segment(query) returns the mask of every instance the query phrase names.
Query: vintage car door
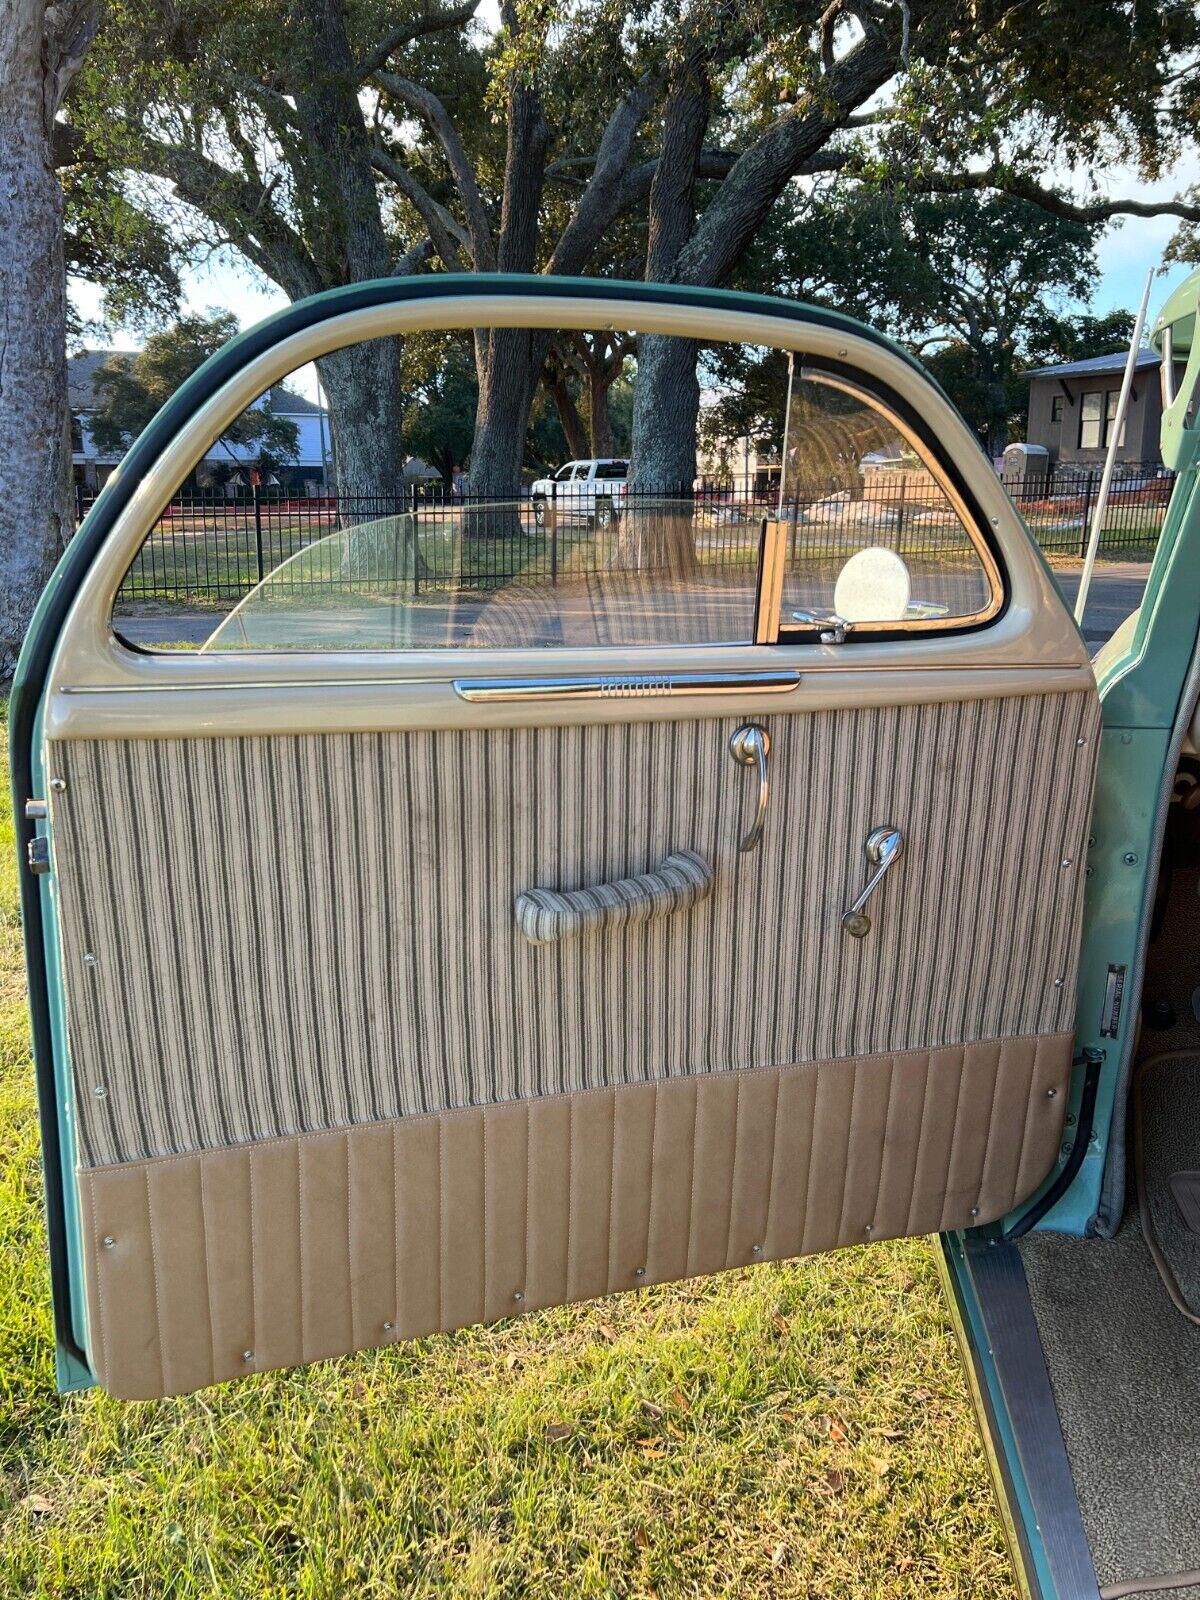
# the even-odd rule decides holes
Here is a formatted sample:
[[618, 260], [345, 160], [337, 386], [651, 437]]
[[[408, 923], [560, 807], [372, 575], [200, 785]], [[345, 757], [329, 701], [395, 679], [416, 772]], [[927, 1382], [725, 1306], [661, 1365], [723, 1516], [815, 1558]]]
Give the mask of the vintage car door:
[[[364, 284], [297, 305], [237, 339], [189, 381], [137, 443], [71, 545], [37, 612], [11, 707], [24, 894], [62, 1382], [145, 1398], [663, 1280], [1002, 1218], [1053, 1174], [1071, 1088], [1077, 947], [1098, 714], [1088, 655], [1028, 534], [960, 418], [908, 356], [848, 318], [762, 297], [612, 283], [473, 276]], [[277, 594], [270, 573], [200, 649], [156, 649], [113, 613], [132, 565], [188, 474], [235, 415], [292, 369], [356, 342], [435, 330], [616, 328], [702, 350], [722, 340], [785, 353], [792, 373], [780, 494], [749, 536], [718, 498], [689, 524], [687, 560], [656, 563], [647, 553], [702, 504], [640, 505], [632, 482], [616, 555], [600, 570], [592, 537], [563, 555], [453, 605], [427, 593], [434, 548], [400, 505], [384, 531], [401, 558], [383, 609], [353, 588], [366, 535], [339, 513]], [[833, 556], [887, 547], [903, 529], [913, 603], [828, 616]], [[862, 465], [876, 436], [908, 509], [884, 516]], [[752, 543], [735, 579], [714, 575], [732, 528]], [[293, 596], [332, 542], [320, 606]], [[506, 510], [512, 540], [527, 541], [530, 512]]]

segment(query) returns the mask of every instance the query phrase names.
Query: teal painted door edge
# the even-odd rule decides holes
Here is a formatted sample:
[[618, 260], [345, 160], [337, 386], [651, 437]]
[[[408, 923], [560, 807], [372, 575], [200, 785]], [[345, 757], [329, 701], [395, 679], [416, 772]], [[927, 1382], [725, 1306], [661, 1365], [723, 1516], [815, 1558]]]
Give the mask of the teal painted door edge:
[[[1140, 608], [1097, 656], [1096, 671], [1102, 709], [1102, 729], [1088, 857], [1076, 1020], [1076, 1049], [1098, 1049], [1104, 1057], [1094, 1125], [1082, 1168], [1069, 1190], [1037, 1226], [1079, 1236], [1116, 1232], [1124, 1194], [1124, 1121], [1128, 1074], [1140, 1010], [1142, 965], [1157, 880], [1163, 817], [1174, 781], [1176, 757], [1193, 694], [1200, 615], [1200, 429], [1196, 403], [1200, 387], [1200, 339], [1192, 339], [1200, 298], [1200, 271], [1173, 293], [1152, 335], [1159, 347], [1168, 323], [1174, 326], [1173, 353], [1188, 360], [1182, 388], [1163, 425], [1164, 458], [1177, 465], [1178, 473]], [[1083, 1076], [1076, 1070], [1058, 1167], [1070, 1152]]]

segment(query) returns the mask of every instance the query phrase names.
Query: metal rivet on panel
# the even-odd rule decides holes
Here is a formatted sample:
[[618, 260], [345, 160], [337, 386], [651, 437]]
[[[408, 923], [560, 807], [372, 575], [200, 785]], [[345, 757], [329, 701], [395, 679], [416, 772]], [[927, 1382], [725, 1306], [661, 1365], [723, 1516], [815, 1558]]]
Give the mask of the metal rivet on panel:
[[874, 1224], [867, 1224], [864, 1229], [865, 1235], [870, 1236], [875, 1232]]
[[637, 1278], [643, 1278], [646, 1274], [646, 1269], [643, 1265], [635, 1269], [634, 1276]]
[[522, 1303], [525, 1297], [523, 1292], [519, 1291], [514, 1292], [513, 1299], [515, 1303]]
[[95, 954], [89, 951], [84, 953], [83, 958], [84, 965], [93, 966], [96, 964], [96, 958]]
[[1061, 989], [1064, 985], [1064, 978], [1060, 976], [1053, 979], [1053, 987]]
[[1086, 746], [1086, 737], [1078, 736], [1075, 742], [1077, 749]]
[[383, 1331], [386, 1333], [393, 1331], [394, 1324], [390, 1321], [385, 1321], [383, 1324]]
[[1058, 1091], [1056, 1087], [1052, 1087], [1047, 1090], [1047, 1098], [1053, 1099], [1057, 1097]]
[[100, 1098], [104, 1098], [107, 1092], [105, 1086], [99, 1084], [94, 1086], [93, 1092], [95, 1097]]
[[1137, 864], [1139, 857], [1135, 852], [1124, 852], [1123, 858], [1124, 864], [1131, 865]]
[[1060, 863], [1060, 867], [1063, 869], [1068, 869], [1072, 864], [1071, 858], [1063, 858]]
[[247, 1363], [253, 1361], [254, 1357], [254, 1352], [251, 1350], [246, 1350], [242, 1352], [242, 1360]]
[[50, 778], [49, 786], [54, 792], [59, 793], [65, 792], [68, 786], [66, 779], [59, 776], [55, 776]]
[[102, 1242], [105, 1249], [112, 1249], [116, 1242], [114, 1236], [109, 1235], [105, 1235]]
[[980, 1208], [977, 1206], [971, 1208], [970, 1215], [973, 1218], [977, 1218], [980, 1214]]
[[760, 1244], [754, 1244], [751, 1248], [751, 1253], [755, 1255], [761, 1255], [763, 1252], [763, 1246]]

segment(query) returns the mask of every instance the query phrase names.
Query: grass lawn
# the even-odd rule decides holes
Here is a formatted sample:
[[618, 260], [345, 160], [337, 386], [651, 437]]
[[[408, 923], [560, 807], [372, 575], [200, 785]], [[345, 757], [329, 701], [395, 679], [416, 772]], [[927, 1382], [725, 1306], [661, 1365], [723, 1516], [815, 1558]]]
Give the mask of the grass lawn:
[[1014, 1594], [980, 1445], [926, 1242], [882, 1246], [645, 1292], [227, 1386], [181, 1401], [123, 1406], [95, 1392], [63, 1399], [54, 1396], [35, 1115], [6, 786], [0, 832], [0, 1596], [69, 1596], [76, 1600], [180, 1600], [184, 1597], [607, 1596], [968, 1597], [985, 1600]]

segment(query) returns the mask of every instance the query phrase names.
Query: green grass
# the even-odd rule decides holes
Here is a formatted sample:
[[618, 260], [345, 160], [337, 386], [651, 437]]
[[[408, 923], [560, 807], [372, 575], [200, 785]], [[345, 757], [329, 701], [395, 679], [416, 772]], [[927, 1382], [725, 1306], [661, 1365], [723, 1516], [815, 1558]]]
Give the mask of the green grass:
[[0, 827], [0, 1597], [69, 1596], [72, 1600], [427, 1596], [762, 1596], [836, 1600], [1012, 1596], [1013, 1588], [978, 1438], [926, 1241], [881, 1246], [626, 1296], [222, 1387], [184, 1400], [123, 1406], [96, 1392], [58, 1399], [53, 1384], [36, 1131], [7, 790]]

